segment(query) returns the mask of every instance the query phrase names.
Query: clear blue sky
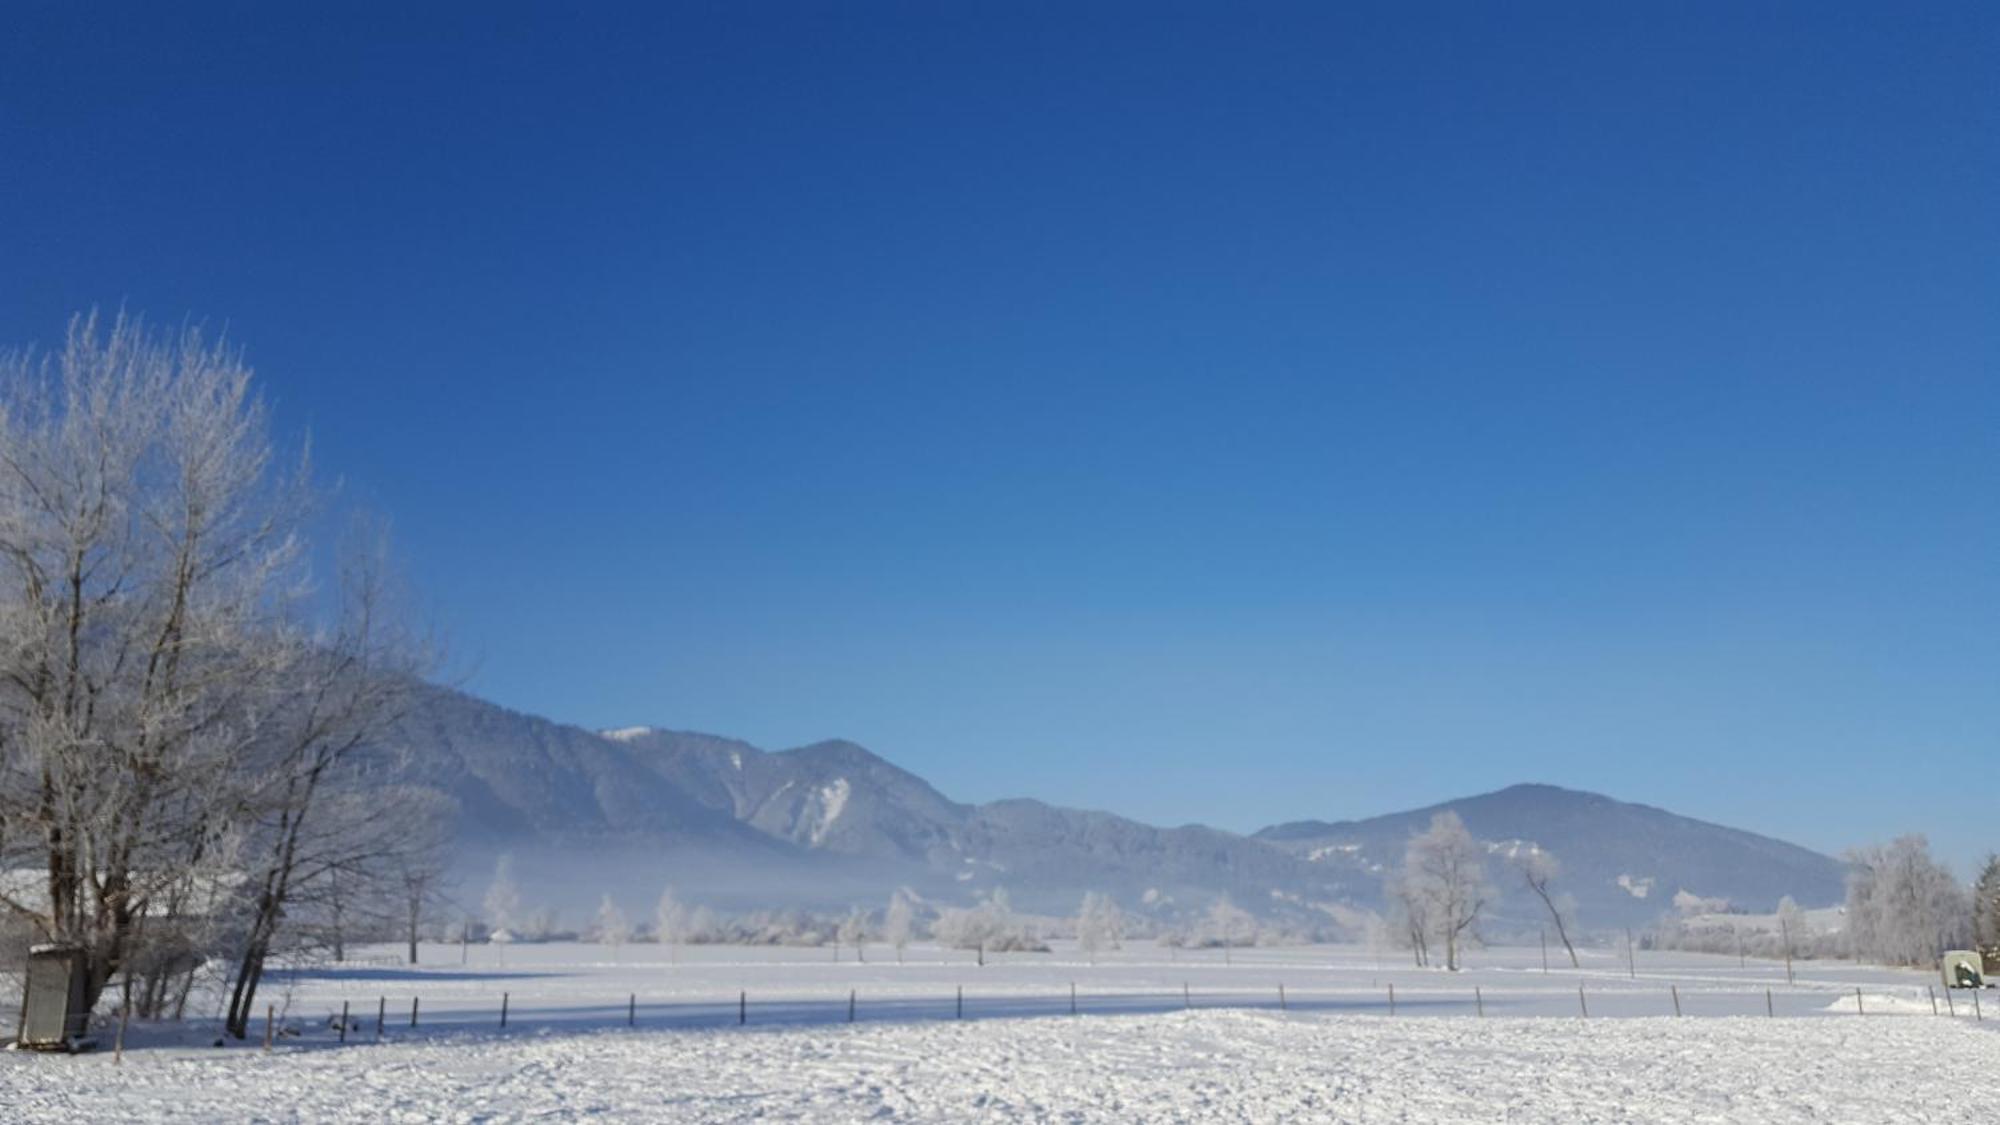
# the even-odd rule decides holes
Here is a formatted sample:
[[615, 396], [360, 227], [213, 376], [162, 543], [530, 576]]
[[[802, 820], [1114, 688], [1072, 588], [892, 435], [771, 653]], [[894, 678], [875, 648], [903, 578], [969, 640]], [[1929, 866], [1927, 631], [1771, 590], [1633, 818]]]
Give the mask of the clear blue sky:
[[19, 4], [0, 17], [0, 342], [53, 341], [69, 311], [95, 303], [226, 324], [260, 370], [288, 435], [312, 434], [322, 468], [396, 523], [411, 571], [479, 694], [586, 726], [648, 723], [736, 734], [773, 747], [844, 735], [970, 799], [1026, 794], [1153, 819], [1249, 829], [1283, 819], [1370, 814], [1529, 779], [1590, 788], [1831, 848], [1924, 829], [1962, 869], [2000, 834], [2000, 7], [1978, 5], [699, 4], [526, 13], [502, 8]]

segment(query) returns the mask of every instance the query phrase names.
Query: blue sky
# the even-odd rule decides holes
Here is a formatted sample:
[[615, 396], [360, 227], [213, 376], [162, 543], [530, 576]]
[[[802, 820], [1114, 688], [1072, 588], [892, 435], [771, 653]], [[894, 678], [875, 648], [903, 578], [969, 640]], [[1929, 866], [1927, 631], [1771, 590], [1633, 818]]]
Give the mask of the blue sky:
[[1594, 789], [1831, 848], [1922, 829], [1961, 867], [2000, 841], [1991, 817], [2000, 696], [2000, 15], [1990, 6], [817, 4], [589, 6], [569, 16], [493, 7], [31, 5], [9, 10], [0, 56], [0, 342], [52, 341], [68, 312], [97, 303], [225, 325], [247, 349], [292, 440], [310, 431], [322, 470], [395, 522], [412, 581], [447, 632], [468, 688], [514, 707], [588, 725], [657, 724], [735, 734], [771, 746], [853, 737], [967, 800], [1019, 795], [1246, 830], [1283, 819], [1364, 815], [1531, 779]]

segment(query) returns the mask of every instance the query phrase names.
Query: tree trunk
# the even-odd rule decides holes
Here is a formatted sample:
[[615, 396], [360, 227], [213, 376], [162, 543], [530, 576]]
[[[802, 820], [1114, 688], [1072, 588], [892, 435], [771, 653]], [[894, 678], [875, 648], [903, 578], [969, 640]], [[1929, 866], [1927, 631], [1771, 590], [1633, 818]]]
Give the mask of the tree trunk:
[[337, 869], [329, 872], [329, 879], [333, 950], [335, 962], [345, 962], [343, 906], [340, 894], [339, 873]]
[[1528, 878], [1527, 882], [1531, 889], [1535, 891], [1549, 913], [1554, 924], [1558, 931], [1558, 935], [1567, 953], [1573, 968], [1580, 968], [1580, 963], [1573, 946], [1566, 933], [1566, 928], [1560, 913], [1554, 905], [1551, 897], [1548, 893], [1546, 881], [1538, 883], [1534, 878]]

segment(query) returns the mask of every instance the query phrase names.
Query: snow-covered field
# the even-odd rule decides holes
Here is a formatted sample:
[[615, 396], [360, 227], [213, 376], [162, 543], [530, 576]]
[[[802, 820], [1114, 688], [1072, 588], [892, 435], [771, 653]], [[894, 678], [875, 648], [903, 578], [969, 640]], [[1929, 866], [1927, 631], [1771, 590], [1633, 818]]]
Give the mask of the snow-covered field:
[[[1482, 950], [1466, 973], [1422, 972], [1353, 946], [1180, 953], [1137, 944], [1093, 966], [1072, 950], [1003, 956], [980, 968], [959, 953], [917, 948], [901, 966], [885, 948], [856, 965], [851, 951], [691, 948], [670, 965], [659, 947], [522, 946], [425, 949], [426, 967], [393, 966], [388, 950], [281, 982], [270, 992], [295, 1030], [268, 1056], [254, 1045], [211, 1048], [208, 1033], [143, 1030], [121, 1066], [107, 1052], [71, 1058], [11, 1054], [0, 1059], [0, 1116], [10, 1121], [253, 1120], [681, 1120], [1454, 1121], [1991, 1121], [1987, 1076], [2000, 1072], [2000, 1025], [1976, 1021], [1965, 993], [1956, 995], [1957, 1019], [1930, 1016], [1927, 975], [1822, 963], [1803, 964], [1788, 987], [1782, 965], [1698, 955], [1592, 952], [1581, 970], [1541, 971], [1538, 950]], [[326, 1021], [346, 1001], [358, 1024], [344, 1046]], [[384, 999], [391, 1016], [378, 1044], [375, 1014]], [[408, 1028], [410, 997], [421, 997], [419, 1027]], [[502, 992], [508, 996], [509, 1027], [497, 1026]], [[1081, 1016], [1068, 1015], [1073, 980]], [[1676, 991], [1688, 1018], [1672, 1018]]]

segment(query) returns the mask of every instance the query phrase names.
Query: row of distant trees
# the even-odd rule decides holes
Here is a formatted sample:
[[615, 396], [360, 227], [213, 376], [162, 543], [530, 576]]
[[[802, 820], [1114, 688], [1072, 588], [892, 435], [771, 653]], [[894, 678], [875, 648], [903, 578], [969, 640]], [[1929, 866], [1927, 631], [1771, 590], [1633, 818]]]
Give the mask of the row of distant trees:
[[896, 890], [879, 916], [857, 907], [832, 917], [796, 909], [755, 911], [733, 916], [683, 901], [671, 887], [664, 890], [648, 923], [635, 923], [609, 894], [604, 896], [589, 928], [581, 933], [561, 929], [552, 910], [524, 911], [509, 859], [502, 857], [483, 901], [485, 940], [498, 942], [554, 940], [585, 937], [613, 946], [640, 939], [670, 946], [712, 944], [850, 946], [862, 960], [869, 942], [889, 943], [900, 957], [911, 942], [927, 937], [946, 946], [971, 952], [982, 965], [988, 952], [1047, 952], [1046, 931], [1058, 929], [1075, 936], [1089, 954], [1115, 947], [1125, 934], [1126, 917], [1109, 896], [1087, 893], [1073, 922], [1017, 915], [1004, 888], [996, 889], [973, 906], [931, 908], [906, 889]]
[[[988, 953], [1049, 951], [1049, 938], [1072, 937], [1088, 958], [1119, 947], [1129, 934], [1152, 937], [1165, 947], [1219, 949], [1226, 962], [1232, 949], [1265, 942], [1303, 942], [1319, 936], [1270, 924], [1221, 895], [1198, 919], [1175, 924], [1127, 915], [1110, 894], [1085, 893], [1073, 917], [1017, 914], [1006, 889], [997, 888], [969, 907], [941, 906], [924, 902], [908, 889], [898, 889], [879, 913], [857, 908], [830, 916], [797, 909], [755, 911], [729, 916], [704, 905], [689, 905], [671, 887], [662, 894], [651, 920], [636, 923], [610, 895], [605, 895], [589, 924], [580, 930], [563, 928], [552, 909], [524, 910], [509, 860], [503, 856], [485, 896], [480, 938], [489, 942], [591, 940], [615, 947], [634, 940], [671, 946], [713, 944], [832, 946], [852, 948], [861, 960], [869, 943], [888, 943], [900, 956], [912, 941], [928, 938], [947, 948], [968, 951], [982, 965]], [[470, 919], [461, 932], [472, 933]]]
[[1820, 926], [1788, 897], [1781, 902], [1773, 925], [1746, 926], [1741, 919], [1719, 910], [1686, 911], [1687, 916], [1665, 920], [1649, 937], [1652, 943], [1665, 948], [1792, 958], [1847, 958], [1889, 965], [1934, 967], [1942, 951], [1957, 948], [1978, 948], [1992, 964], [2000, 964], [2000, 856], [1987, 857], [1976, 880], [1968, 887], [1931, 853], [1925, 836], [1908, 834], [1885, 844], [1849, 850], [1847, 892], [1837, 926]]
[[17, 932], [81, 950], [90, 1005], [117, 981], [140, 1015], [180, 1014], [200, 973], [220, 971], [229, 1033], [245, 1036], [266, 966], [295, 946], [418, 916], [436, 888], [450, 803], [434, 791], [379, 784], [385, 736], [410, 703], [430, 654], [395, 609], [379, 531], [360, 524], [335, 547], [314, 551], [309, 532], [327, 517], [306, 458], [281, 459], [249, 369], [234, 350], [194, 329], [155, 333], [134, 318], [76, 317], [60, 351], [0, 356], [0, 874], [0, 912]]
[[485, 939], [503, 941], [587, 938], [615, 946], [630, 941], [652, 941], [674, 947], [689, 944], [851, 946], [862, 959], [868, 943], [888, 943], [900, 955], [912, 941], [928, 938], [946, 947], [967, 951], [982, 965], [988, 953], [1047, 951], [1050, 937], [1073, 937], [1088, 958], [1116, 948], [1135, 930], [1170, 946], [1231, 949], [1290, 932], [1271, 929], [1223, 895], [1196, 922], [1170, 926], [1128, 915], [1108, 893], [1086, 892], [1074, 916], [1066, 918], [1017, 914], [1006, 889], [997, 888], [969, 907], [928, 905], [907, 889], [898, 889], [879, 913], [856, 908], [840, 915], [821, 915], [801, 910], [772, 910], [729, 915], [683, 901], [671, 887], [662, 893], [651, 920], [636, 924], [609, 894], [604, 897], [590, 925], [580, 932], [563, 929], [549, 909], [525, 912], [509, 859], [502, 857], [483, 901]]
[[[1845, 957], [1890, 965], [1933, 966], [1943, 950], [1973, 945], [2000, 964], [2000, 856], [1990, 856], [1969, 888], [1931, 854], [1925, 837], [1911, 834], [1887, 843], [1848, 852], [1847, 896], [1838, 928], [1817, 928], [1790, 897], [1781, 900], [1773, 927], [1746, 928], [1736, 920], [1717, 917], [1728, 905], [1679, 896], [1683, 916], [1664, 919], [1645, 938], [1651, 946], [1777, 957]], [[1409, 841], [1402, 865], [1387, 878], [1391, 936], [1411, 952], [1416, 964], [1459, 969], [1465, 948], [1479, 941], [1479, 922], [1496, 892], [1491, 880], [1486, 847], [1474, 839], [1455, 813], [1443, 812]], [[1548, 926], [1575, 967], [1574, 899], [1555, 887], [1561, 867], [1549, 853], [1526, 845], [1504, 860], [1504, 868], [1546, 911]]]

